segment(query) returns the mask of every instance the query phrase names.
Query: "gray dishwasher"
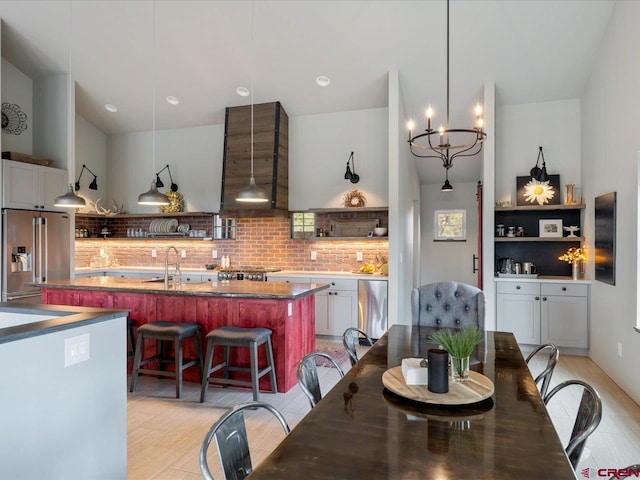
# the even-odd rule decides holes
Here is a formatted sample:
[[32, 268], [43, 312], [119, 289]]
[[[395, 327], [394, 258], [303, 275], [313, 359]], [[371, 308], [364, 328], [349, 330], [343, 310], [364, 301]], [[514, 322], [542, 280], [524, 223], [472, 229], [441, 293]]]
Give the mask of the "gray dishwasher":
[[388, 328], [387, 315], [388, 311], [387, 300], [387, 280], [358, 280], [358, 328], [362, 330], [374, 340], [380, 338]]

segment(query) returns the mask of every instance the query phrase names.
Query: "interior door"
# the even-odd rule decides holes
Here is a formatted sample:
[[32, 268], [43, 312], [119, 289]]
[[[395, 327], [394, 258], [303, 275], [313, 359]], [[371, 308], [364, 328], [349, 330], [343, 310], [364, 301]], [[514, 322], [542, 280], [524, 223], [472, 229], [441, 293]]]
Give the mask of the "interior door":
[[478, 216], [477, 252], [473, 258], [474, 263], [473, 267], [474, 273], [477, 273], [477, 287], [481, 289], [483, 288], [482, 256], [483, 236], [483, 220], [482, 222], [483, 214], [483, 186], [481, 181], [477, 181], [477, 190], [476, 194], [477, 198]]

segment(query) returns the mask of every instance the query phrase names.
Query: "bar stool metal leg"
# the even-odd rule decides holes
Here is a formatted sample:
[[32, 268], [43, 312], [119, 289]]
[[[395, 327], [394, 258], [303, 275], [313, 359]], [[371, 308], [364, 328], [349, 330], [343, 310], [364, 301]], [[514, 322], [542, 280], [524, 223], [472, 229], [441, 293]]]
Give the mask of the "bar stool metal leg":
[[275, 370], [275, 365], [271, 340], [271, 335], [267, 339], [267, 358], [271, 369], [270, 372], [270, 379], [272, 387], [272, 393], [277, 393], [277, 384]]

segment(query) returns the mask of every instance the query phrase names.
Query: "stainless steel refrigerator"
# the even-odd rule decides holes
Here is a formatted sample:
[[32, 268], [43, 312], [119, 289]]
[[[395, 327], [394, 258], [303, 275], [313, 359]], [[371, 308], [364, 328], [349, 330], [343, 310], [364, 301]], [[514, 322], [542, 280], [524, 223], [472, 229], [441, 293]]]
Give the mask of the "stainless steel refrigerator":
[[2, 217], [2, 301], [32, 303], [41, 303], [41, 292], [39, 288], [24, 285], [29, 282], [37, 283], [54, 280], [64, 280], [70, 278], [70, 214], [64, 213], [3, 209]]
[[379, 339], [386, 331], [388, 327], [387, 280], [358, 280], [358, 327], [370, 337], [375, 340]]

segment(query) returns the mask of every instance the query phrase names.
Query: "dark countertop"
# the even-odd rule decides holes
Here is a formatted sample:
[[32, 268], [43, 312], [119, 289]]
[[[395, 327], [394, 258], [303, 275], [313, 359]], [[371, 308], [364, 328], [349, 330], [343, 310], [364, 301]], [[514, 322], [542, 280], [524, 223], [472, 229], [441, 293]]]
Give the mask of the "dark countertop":
[[[0, 344], [74, 328], [83, 325], [87, 325], [104, 321], [127, 315], [129, 311], [87, 307], [27, 304], [0, 302]], [[33, 317], [24, 322], [20, 322], [20, 317]]]
[[155, 281], [151, 282], [147, 279], [106, 277], [77, 278], [71, 281], [54, 281], [30, 285], [44, 288], [107, 291], [120, 291], [155, 294], [246, 298], [265, 299], [296, 299], [329, 288], [329, 284], [309, 283], [295, 283], [244, 281], [237, 280], [200, 283], [183, 283], [178, 287], [171, 284], [166, 290], [163, 281]]

